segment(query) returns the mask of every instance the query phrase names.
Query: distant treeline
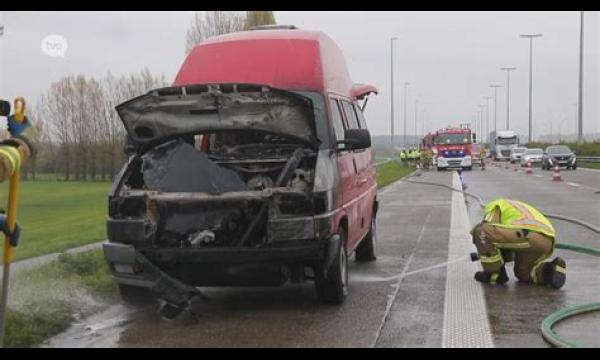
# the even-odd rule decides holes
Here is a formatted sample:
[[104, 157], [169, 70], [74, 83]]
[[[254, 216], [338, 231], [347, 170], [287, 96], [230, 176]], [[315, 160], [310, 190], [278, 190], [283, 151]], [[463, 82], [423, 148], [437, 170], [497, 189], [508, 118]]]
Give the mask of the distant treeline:
[[159, 87], [168, 86], [164, 75], [154, 76], [146, 69], [138, 73], [116, 77], [109, 73], [101, 79], [81, 75], [64, 77], [53, 83], [38, 100], [33, 110], [28, 111], [28, 116], [35, 129], [31, 137], [37, 151], [23, 171], [23, 177], [36, 180], [36, 173], [55, 174], [58, 180], [77, 181], [111, 180], [118, 171], [126, 159], [123, 147], [126, 135], [123, 125], [115, 110], [115, 106], [125, 101]]
[[553, 145], [560, 144], [568, 146], [576, 155], [585, 156], [600, 156], [600, 141], [597, 140], [592, 142], [585, 142], [585, 141], [580, 144], [575, 142], [562, 142], [558, 143], [540, 142], [532, 142], [527, 144], [527, 148], [540, 148], [544, 149], [548, 146]]

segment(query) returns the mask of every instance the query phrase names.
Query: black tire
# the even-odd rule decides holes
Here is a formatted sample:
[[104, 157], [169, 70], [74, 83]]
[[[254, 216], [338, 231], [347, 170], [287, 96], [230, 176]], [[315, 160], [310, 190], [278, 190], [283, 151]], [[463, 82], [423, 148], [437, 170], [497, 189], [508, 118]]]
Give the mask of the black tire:
[[134, 306], [145, 306], [156, 303], [156, 299], [154, 295], [150, 290], [146, 288], [127, 285], [119, 284], [118, 286], [121, 297], [124, 303]]
[[356, 249], [355, 254], [355, 258], [357, 262], [368, 262], [376, 260], [377, 241], [376, 237], [377, 233], [376, 228], [376, 218], [375, 213], [373, 213], [370, 230], [362, 241]]
[[577, 165], [575, 165], [571, 168], [574, 170], [578, 169], [577, 168]]
[[317, 266], [315, 270], [315, 288], [320, 301], [327, 304], [341, 305], [346, 299], [348, 292], [348, 280], [347, 259], [345, 243], [346, 243], [346, 236], [344, 228], [340, 228], [339, 233], [342, 241], [342, 245], [331, 266], [331, 267], [327, 273], [327, 277], [323, 277], [322, 266]]
[[465, 170], [472, 171], [472, 166], [470, 166], [465, 168], [467, 169]]

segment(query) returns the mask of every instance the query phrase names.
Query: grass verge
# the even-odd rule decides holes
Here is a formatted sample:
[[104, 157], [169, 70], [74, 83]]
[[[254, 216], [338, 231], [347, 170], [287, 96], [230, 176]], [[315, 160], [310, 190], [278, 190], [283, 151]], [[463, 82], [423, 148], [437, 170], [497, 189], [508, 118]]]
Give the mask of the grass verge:
[[395, 161], [390, 161], [379, 165], [376, 168], [376, 176], [377, 180], [378, 188], [382, 188], [407, 175], [416, 169], [413, 167], [408, 167], [401, 164]]
[[11, 279], [7, 317], [5, 347], [30, 347], [38, 345], [48, 338], [67, 329], [73, 321], [89, 316], [105, 308], [110, 304], [118, 301], [118, 291], [105, 261], [101, 249], [87, 252], [75, 254], [62, 253], [56, 260], [36, 268], [16, 273]]
[[578, 161], [577, 163], [578, 167], [586, 168], [599, 169], [600, 169], [600, 163], [598, 162], [592, 162]]
[[[108, 194], [110, 183], [106, 182], [75, 182], [21, 181], [19, 196], [19, 206], [17, 216], [19, 223], [23, 229], [20, 246], [15, 250], [15, 260], [27, 258], [49, 253], [63, 251], [70, 248], [106, 239], [106, 218]], [[0, 207], [7, 209], [8, 181], [0, 184]]]

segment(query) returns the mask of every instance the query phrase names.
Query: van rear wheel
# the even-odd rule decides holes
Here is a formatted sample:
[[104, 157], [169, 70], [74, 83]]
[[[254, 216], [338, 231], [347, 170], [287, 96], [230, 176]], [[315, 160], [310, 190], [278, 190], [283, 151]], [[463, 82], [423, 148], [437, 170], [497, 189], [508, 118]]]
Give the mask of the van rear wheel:
[[323, 267], [318, 265], [315, 269], [315, 287], [317, 295], [322, 303], [340, 305], [345, 301], [348, 293], [348, 279], [347, 258], [345, 246], [346, 240], [345, 230], [341, 227], [339, 233], [341, 240], [341, 246], [325, 278], [323, 275]]
[[356, 261], [359, 262], [365, 262], [372, 261], [376, 260], [376, 222], [375, 211], [373, 213], [370, 230], [362, 241], [356, 249], [355, 253]]

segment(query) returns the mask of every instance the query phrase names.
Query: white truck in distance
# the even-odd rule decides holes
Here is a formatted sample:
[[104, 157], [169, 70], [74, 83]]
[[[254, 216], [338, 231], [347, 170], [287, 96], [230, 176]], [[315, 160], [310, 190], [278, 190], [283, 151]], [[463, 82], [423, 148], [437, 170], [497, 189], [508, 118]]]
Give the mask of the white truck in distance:
[[509, 161], [510, 159], [511, 150], [519, 146], [519, 138], [517, 132], [510, 130], [503, 130], [499, 131], [494, 131], [490, 133], [490, 154], [493, 159], [502, 161], [503, 160]]

